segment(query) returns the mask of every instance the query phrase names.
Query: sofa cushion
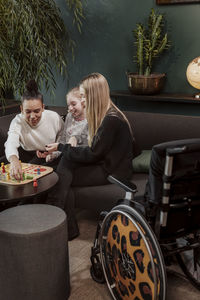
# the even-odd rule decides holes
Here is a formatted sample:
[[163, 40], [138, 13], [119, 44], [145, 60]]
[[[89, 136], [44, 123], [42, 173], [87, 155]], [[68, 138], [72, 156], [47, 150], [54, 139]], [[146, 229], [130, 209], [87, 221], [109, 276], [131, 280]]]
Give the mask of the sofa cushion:
[[[99, 213], [104, 210], [108, 211], [114, 207], [119, 199], [123, 199], [125, 195], [125, 191], [120, 187], [114, 184], [109, 184], [105, 185], [97, 186], [73, 187], [75, 198], [75, 206], [78, 208], [86, 208], [95, 211]], [[137, 187], [137, 191], [135, 195], [135, 198], [143, 196], [145, 192], [145, 189], [148, 177], [148, 174], [140, 173], [134, 173], [130, 181], [134, 183]]]
[[4, 149], [4, 144], [7, 138], [7, 132], [4, 132], [1, 128], [0, 130], [0, 135], [1, 139], [0, 148], [0, 156], [3, 155], [4, 155], [5, 147]]
[[149, 168], [151, 156], [151, 150], [143, 150], [141, 154], [135, 158], [133, 159], [132, 164], [134, 172], [135, 173], [147, 173], [149, 172]]

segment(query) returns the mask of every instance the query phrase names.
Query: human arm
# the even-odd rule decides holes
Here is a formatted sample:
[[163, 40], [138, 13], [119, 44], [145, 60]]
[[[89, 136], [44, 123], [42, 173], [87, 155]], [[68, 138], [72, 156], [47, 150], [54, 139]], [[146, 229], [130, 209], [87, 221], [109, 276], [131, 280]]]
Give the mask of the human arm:
[[70, 138], [68, 142], [68, 145], [69, 143], [72, 147], [76, 147], [78, 142], [76, 137], [74, 136], [70, 137]]
[[48, 155], [46, 157], [46, 162], [50, 162], [54, 160], [60, 156], [61, 154], [61, 152], [57, 151], [55, 151], [51, 153], [48, 152]]
[[53, 153], [51, 152], [57, 151], [59, 143], [53, 143], [46, 145], [46, 147], [45, 148], [48, 153]]
[[[61, 152], [56, 150], [58, 150], [58, 147], [59, 143], [54, 143], [46, 145], [46, 151], [48, 151], [44, 153], [51, 153], [51, 154], [55, 152], [59, 152], [59, 153]], [[76, 137], [71, 137], [68, 142], [68, 144], [72, 146], [72, 147], [76, 147], [77, 143]], [[60, 143], [60, 145], [64, 145], [62, 144]]]
[[[98, 130], [96, 135], [93, 140], [92, 146], [72, 147], [68, 144], [65, 145], [61, 144], [57, 145], [57, 149], [62, 152], [65, 157], [70, 160], [77, 162], [91, 163], [100, 161], [104, 159], [107, 154], [111, 151], [113, 145], [117, 139], [118, 132], [124, 124], [125, 121], [120, 120], [118, 117], [114, 116], [107, 115], [104, 119], [101, 125]], [[125, 125], [126, 129], [127, 131], [127, 125]]]
[[[46, 162], [52, 161], [53, 160], [58, 157], [61, 153], [60, 151], [57, 151], [59, 143], [51, 143], [53, 144], [46, 145], [46, 148], [47, 152], [44, 152], [48, 154], [47, 155], [42, 157], [46, 157]], [[72, 147], [76, 147], [77, 143], [77, 141], [75, 137], [71, 137], [68, 142]]]
[[47, 151], [43, 151], [37, 150], [36, 153], [37, 157], [40, 158], [46, 158], [49, 153]]
[[22, 167], [20, 162], [17, 156], [15, 155], [11, 155], [10, 158], [10, 175], [13, 177], [17, 180], [22, 180]]
[[46, 162], [50, 162], [59, 157], [61, 153], [62, 152], [57, 151], [51, 152], [51, 153], [47, 151], [41, 151], [37, 150], [36, 153], [37, 157], [40, 158], [45, 158]]

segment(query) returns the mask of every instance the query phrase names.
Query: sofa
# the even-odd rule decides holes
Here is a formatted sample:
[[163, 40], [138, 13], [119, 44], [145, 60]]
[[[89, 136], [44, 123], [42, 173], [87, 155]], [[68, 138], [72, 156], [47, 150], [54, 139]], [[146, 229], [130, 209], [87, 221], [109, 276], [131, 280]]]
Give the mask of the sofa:
[[[131, 181], [135, 183], [137, 187], [137, 196], [143, 195], [148, 177], [148, 167], [152, 146], [160, 143], [175, 140], [191, 138], [200, 138], [200, 116], [189, 116], [168, 114], [152, 113], [144, 112], [126, 111], [124, 112], [128, 119], [133, 130], [137, 145], [142, 151], [141, 155], [135, 158], [133, 162], [133, 174]], [[115, 206], [116, 202], [124, 196], [124, 191], [119, 187], [111, 183], [107, 185], [98, 186], [76, 187], [72, 189], [75, 196], [75, 204], [77, 208], [89, 209], [98, 212], [102, 210], [108, 210]], [[1, 141], [0, 148], [0, 159], [4, 154], [4, 143], [7, 137], [7, 133], [9, 125], [15, 114], [13, 114], [0, 117], [0, 137]], [[66, 108], [52, 106], [46, 108], [57, 111], [60, 115], [65, 116]]]

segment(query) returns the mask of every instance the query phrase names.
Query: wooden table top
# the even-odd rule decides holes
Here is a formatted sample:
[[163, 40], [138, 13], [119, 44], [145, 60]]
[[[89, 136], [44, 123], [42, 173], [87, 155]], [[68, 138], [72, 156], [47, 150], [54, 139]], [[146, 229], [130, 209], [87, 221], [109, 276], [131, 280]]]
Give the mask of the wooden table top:
[[18, 201], [30, 198], [41, 194], [49, 190], [57, 183], [58, 179], [58, 175], [54, 172], [51, 173], [42, 177], [37, 180], [38, 185], [35, 187], [33, 186], [33, 182], [21, 185], [12, 185], [0, 184], [0, 203], [9, 203]]

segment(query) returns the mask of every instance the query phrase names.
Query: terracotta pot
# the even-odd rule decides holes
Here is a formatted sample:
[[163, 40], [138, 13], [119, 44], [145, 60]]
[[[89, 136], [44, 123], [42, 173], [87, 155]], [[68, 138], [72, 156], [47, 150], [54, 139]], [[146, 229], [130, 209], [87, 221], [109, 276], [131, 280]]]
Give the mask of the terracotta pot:
[[157, 94], [161, 91], [164, 86], [166, 75], [165, 73], [159, 74], [151, 74], [148, 76], [143, 75], [139, 75], [136, 73], [127, 73], [128, 80], [128, 84], [130, 91], [134, 94], [144, 94], [148, 95]]

